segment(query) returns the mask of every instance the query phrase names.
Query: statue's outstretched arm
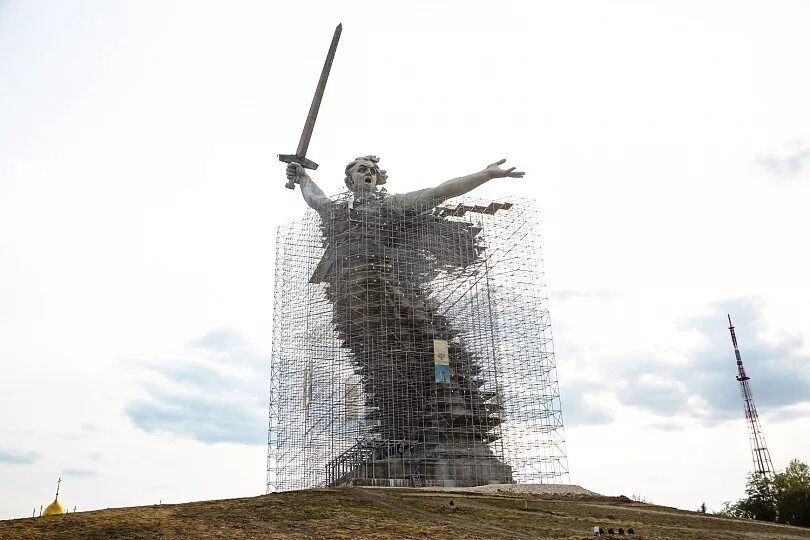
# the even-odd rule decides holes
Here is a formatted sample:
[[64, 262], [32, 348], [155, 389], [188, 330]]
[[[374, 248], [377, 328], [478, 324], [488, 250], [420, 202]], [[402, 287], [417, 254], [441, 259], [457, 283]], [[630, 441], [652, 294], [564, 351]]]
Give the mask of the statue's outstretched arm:
[[468, 175], [445, 181], [437, 186], [395, 196], [401, 199], [401, 203], [404, 207], [417, 208], [429, 208], [441, 203], [450, 198], [463, 195], [492, 179], [505, 177], [522, 178], [525, 173], [521, 171], [516, 171], [514, 167], [504, 169], [500, 167], [506, 160], [502, 159], [487, 166], [484, 170]]
[[298, 163], [291, 163], [287, 166], [286, 173], [287, 178], [293, 180], [300, 185], [302, 195], [307, 204], [312, 208], [320, 212], [328, 207], [331, 201], [315, 183], [306, 172], [304, 168]]

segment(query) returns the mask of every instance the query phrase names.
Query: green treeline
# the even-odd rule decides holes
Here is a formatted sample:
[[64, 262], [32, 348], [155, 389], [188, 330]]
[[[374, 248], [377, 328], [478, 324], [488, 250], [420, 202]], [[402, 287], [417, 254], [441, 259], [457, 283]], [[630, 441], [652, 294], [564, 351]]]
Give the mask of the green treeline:
[[734, 503], [726, 502], [719, 513], [728, 516], [774, 522], [806, 527], [810, 526], [810, 469], [807, 464], [797, 459], [793, 459], [784, 471], [776, 474], [772, 480], [754, 473], [749, 474], [746, 489], [746, 497]]

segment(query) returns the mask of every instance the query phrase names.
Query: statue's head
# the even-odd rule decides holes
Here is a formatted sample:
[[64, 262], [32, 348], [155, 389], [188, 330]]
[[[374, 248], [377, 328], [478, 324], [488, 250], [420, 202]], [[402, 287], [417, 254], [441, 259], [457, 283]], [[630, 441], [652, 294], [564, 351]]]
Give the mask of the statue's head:
[[379, 169], [378, 165], [379, 159], [377, 156], [369, 155], [368, 156], [358, 157], [347, 165], [345, 169], [345, 184], [351, 191], [356, 193], [361, 192], [376, 191], [377, 187], [386, 183], [388, 177], [385, 170]]

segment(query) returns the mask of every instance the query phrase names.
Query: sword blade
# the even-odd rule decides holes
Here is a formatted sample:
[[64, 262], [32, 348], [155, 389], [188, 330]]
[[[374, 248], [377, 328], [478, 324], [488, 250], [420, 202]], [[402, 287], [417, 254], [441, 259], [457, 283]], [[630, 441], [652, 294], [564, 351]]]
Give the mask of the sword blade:
[[342, 23], [336, 27], [332, 40], [322, 71], [311, 105], [299, 142], [296, 155], [301, 157], [306, 156], [306, 154], [325, 88], [331, 68], [342, 29]]

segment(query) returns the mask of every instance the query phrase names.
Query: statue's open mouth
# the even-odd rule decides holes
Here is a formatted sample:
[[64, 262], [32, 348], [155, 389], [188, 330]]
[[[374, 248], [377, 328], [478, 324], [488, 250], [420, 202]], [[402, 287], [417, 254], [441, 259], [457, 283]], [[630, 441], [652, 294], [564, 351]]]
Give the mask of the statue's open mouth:
[[368, 177], [367, 178], [366, 176], [365, 181], [367, 184], [371, 184], [372, 182], [372, 178]]

